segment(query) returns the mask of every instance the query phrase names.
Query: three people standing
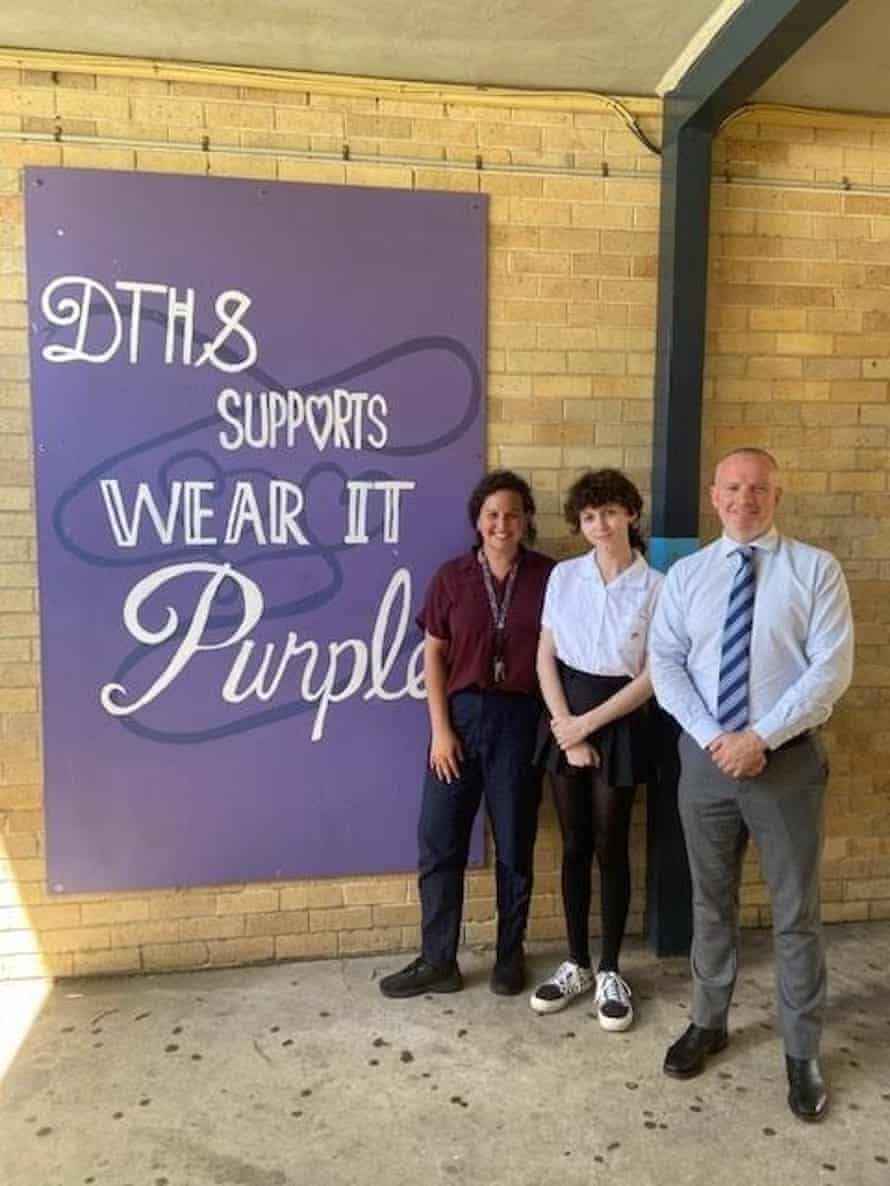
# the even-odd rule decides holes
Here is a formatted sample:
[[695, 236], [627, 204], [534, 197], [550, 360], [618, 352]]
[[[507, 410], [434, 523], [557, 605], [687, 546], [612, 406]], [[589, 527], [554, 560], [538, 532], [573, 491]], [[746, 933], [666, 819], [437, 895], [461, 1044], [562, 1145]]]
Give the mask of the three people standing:
[[[764, 450], [743, 447], [719, 461], [710, 494], [723, 528], [722, 538], [672, 566], [665, 581], [644, 562], [639, 534], [640, 493], [618, 470], [588, 471], [569, 490], [565, 517], [592, 547], [590, 553], [557, 565], [521, 546], [535, 509], [527, 484], [505, 470], [477, 486], [469, 507], [480, 547], [438, 570], [421, 613], [432, 739], [419, 826], [423, 953], [412, 965], [380, 982], [385, 996], [407, 996], [462, 987], [456, 956], [470, 828], [482, 795], [486, 796], [496, 847], [498, 946], [491, 988], [514, 994], [524, 987], [523, 938], [530, 898], [539, 777], [532, 763], [534, 726], [539, 712], [533, 650], [541, 620], [536, 669], [548, 714], [541, 723], [536, 760], [551, 773], [563, 844], [562, 888], [570, 957], [531, 995], [532, 1008], [546, 1014], [595, 988], [598, 1020], [606, 1030], [625, 1030], [633, 1018], [630, 989], [618, 970], [629, 899], [628, 838], [634, 787], [644, 774], [647, 751], [643, 709], [651, 694], [681, 725], [679, 803], [693, 883], [692, 1002], [688, 1029], [667, 1051], [663, 1070], [675, 1077], [693, 1077], [728, 1041], [727, 1018], [735, 981], [739, 881], [749, 835], [758, 847], [773, 914], [778, 991], [791, 1109], [802, 1120], [821, 1120], [828, 1102], [818, 1059], [826, 992], [825, 958], [819, 919], [819, 880], [828, 766], [818, 731], [852, 678], [853, 632], [849, 597], [840, 564], [829, 553], [778, 533], [773, 523], [782, 492], [776, 461]], [[597, 971], [593, 973], [588, 940], [592, 856], [600, 866], [603, 943]]]

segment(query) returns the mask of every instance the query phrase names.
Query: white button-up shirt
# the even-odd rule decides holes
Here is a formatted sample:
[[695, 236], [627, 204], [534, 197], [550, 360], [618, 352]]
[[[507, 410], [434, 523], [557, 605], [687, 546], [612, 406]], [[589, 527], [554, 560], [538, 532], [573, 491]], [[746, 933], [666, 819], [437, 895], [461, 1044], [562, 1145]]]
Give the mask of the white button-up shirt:
[[561, 562], [550, 572], [541, 623], [552, 632], [557, 657], [568, 666], [592, 674], [637, 677], [645, 665], [647, 635], [659, 589], [664, 578], [638, 554], [632, 564], [607, 584], [603, 580], [593, 552]]
[[[833, 706], [851, 682], [853, 657], [853, 625], [848, 591], [840, 565], [830, 553], [778, 534], [774, 528], [753, 542], [756, 588], [749, 664], [749, 725], [773, 750], [799, 733], [825, 723]], [[650, 671], [657, 700], [703, 748], [724, 732], [716, 717], [721, 645], [728, 598], [738, 564], [738, 542], [725, 535], [698, 552], [674, 563], [667, 576], [650, 634]]]

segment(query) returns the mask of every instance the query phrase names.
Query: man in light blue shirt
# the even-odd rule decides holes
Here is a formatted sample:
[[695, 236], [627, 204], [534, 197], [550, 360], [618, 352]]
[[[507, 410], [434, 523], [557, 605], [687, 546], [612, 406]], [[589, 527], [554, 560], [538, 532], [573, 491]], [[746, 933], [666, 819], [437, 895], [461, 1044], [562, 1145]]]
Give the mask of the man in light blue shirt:
[[702, 1071], [708, 1055], [723, 1049], [728, 1040], [726, 1023], [735, 980], [738, 892], [742, 861], [749, 833], [757, 845], [772, 907], [780, 1014], [792, 1111], [803, 1120], [821, 1120], [828, 1102], [818, 1058], [826, 991], [825, 961], [819, 918], [819, 876], [824, 827], [823, 802], [828, 770], [823, 746], [816, 733], [852, 679], [853, 631], [849, 597], [841, 566], [831, 554], [777, 533], [773, 521], [782, 493], [776, 461], [765, 450], [736, 449], [718, 463], [710, 498], [723, 526], [723, 537], [670, 568], [650, 633], [650, 670], [657, 700], [681, 724], [679, 804], [692, 874], [694, 932], [691, 963], [694, 990], [688, 1030], [668, 1050], [663, 1069], [670, 1075], [687, 1078]]

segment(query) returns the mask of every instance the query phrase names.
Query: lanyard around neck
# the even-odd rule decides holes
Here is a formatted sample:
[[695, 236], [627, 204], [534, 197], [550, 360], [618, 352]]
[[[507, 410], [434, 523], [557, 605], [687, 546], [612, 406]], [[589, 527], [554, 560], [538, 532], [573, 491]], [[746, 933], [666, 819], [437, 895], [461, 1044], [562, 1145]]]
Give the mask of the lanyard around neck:
[[479, 549], [479, 556], [483, 579], [496, 632], [504, 629], [518, 569], [518, 560], [514, 562], [509, 571], [503, 598], [499, 605], [495, 589], [493, 575], [488, 561], [483, 549]]
[[503, 598], [498, 605], [492, 572], [483, 549], [479, 550], [479, 559], [495, 632], [494, 670], [496, 683], [504, 678], [503, 644], [505, 626], [519, 565], [518, 558], [512, 566], [508, 575]]

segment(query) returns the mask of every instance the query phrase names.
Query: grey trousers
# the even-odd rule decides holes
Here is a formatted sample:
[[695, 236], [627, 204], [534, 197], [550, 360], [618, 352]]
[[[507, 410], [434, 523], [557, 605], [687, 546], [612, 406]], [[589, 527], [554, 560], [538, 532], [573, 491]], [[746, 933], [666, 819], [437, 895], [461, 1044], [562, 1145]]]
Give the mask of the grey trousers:
[[824, 833], [824, 796], [828, 770], [823, 744], [813, 735], [770, 755], [765, 771], [755, 778], [738, 780], [722, 774], [706, 751], [684, 732], [678, 743], [682, 767], [678, 798], [692, 876], [694, 933], [691, 956], [693, 995], [690, 1019], [701, 1027], [718, 1028], [725, 1026], [735, 981], [738, 922], [738, 894], [742, 860], [750, 834], [757, 847], [772, 909], [778, 1004], [786, 1053], [795, 1058], [810, 1058], [818, 1055], [826, 994], [826, 971], [819, 913], [819, 872]]

